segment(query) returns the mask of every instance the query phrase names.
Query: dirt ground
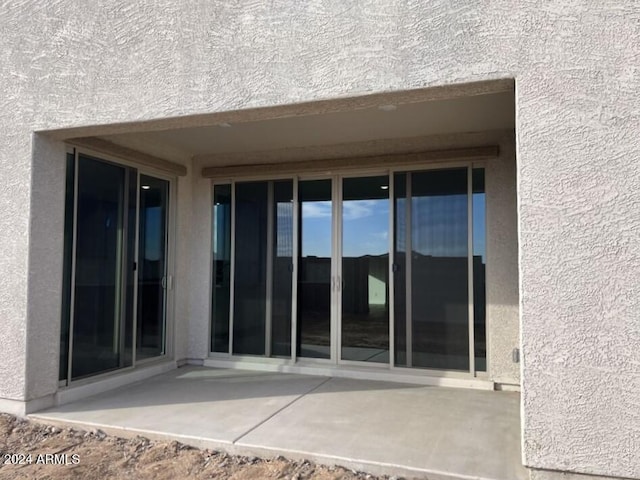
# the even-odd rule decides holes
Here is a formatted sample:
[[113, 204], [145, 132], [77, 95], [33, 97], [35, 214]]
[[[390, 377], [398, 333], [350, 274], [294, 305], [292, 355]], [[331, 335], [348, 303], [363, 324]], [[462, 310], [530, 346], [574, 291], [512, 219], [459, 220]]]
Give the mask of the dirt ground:
[[87, 431], [47, 426], [0, 413], [0, 479], [119, 479], [127, 480], [150, 479], [158, 480], [223, 478], [228, 479], [288, 479], [292, 480], [313, 479], [321, 480], [354, 479], [386, 479], [338, 467], [319, 466], [307, 461], [290, 461], [281, 457], [265, 459], [229, 455], [223, 452], [197, 449], [175, 442], [151, 441], [142, 437], [126, 439], [106, 435], [99, 430]]

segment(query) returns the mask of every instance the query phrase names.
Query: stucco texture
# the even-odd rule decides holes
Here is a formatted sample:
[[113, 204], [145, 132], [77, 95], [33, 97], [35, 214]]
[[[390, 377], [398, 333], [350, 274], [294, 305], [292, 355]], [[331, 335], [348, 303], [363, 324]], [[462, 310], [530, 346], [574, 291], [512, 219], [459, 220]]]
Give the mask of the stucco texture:
[[520, 364], [513, 359], [513, 350], [520, 347], [520, 336], [518, 298], [518, 243], [515, 147], [512, 131], [497, 137], [496, 142], [500, 147], [500, 154], [498, 158], [487, 162], [486, 172], [487, 242], [486, 293], [487, 353], [490, 380], [503, 385], [520, 385]]
[[[51, 226], [62, 221], [60, 170], [55, 164], [61, 146], [34, 149], [32, 131], [164, 118], [508, 77], [516, 78], [519, 265], [522, 363], [523, 449], [525, 464], [540, 468], [640, 478], [640, 233], [640, 99], [640, 3], [611, 1], [441, 1], [179, 2], [174, 0], [89, 2], [52, 0], [47, 2], [0, 1], [0, 88], [0, 162], [2, 186], [0, 193], [0, 397], [12, 399], [35, 398], [55, 391], [56, 364], [60, 273], [59, 256], [47, 262], [46, 256], [61, 245], [61, 234]], [[181, 348], [195, 336], [190, 331]]]

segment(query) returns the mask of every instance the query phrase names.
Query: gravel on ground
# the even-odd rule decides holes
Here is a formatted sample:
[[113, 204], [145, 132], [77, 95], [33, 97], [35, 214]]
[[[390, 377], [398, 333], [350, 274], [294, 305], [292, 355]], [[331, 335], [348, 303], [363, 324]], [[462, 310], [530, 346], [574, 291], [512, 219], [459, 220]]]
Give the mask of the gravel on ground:
[[46, 425], [0, 413], [0, 479], [49, 479], [53, 480], [72, 479], [158, 480], [189, 479], [267, 479], [366, 480], [383, 479], [392, 480], [398, 477], [379, 477], [334, 466], [322, 466], [306, 461], [293, 461], [280, 457], [267, 459], [232, 455], [219, 451], [195, 448], [173, 441], [152, 441], [140, 436], [128, 439], [107, 435], [98, 429], [89, 431]]

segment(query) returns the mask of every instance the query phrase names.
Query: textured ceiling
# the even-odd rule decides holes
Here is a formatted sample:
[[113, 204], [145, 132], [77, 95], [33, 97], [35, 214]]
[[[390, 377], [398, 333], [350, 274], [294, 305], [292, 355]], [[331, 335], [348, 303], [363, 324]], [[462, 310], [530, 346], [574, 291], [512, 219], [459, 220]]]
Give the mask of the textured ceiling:
[[132, 148], [165, 157], [188, 157], [214, 154], [263, 151], [312, 146], [321, 146], [382, 139], [390, 139], [452, 133], [514, 128], [514, 97], [512, 92], [500, 93], [399, 105], [389, 111], [385, 106], [358, 110], [239, 123], [228, 126], [217, 125], [141, 133], [122, 134], [101, 137], [113, 142]]

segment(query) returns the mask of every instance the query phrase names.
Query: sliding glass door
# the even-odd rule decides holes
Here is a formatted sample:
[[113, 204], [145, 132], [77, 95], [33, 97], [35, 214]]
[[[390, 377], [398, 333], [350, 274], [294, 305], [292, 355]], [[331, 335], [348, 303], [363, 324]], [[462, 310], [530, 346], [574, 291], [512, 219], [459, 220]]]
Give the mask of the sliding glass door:
[[167, 271], [169, 200], [169, 181], [139, 173], [137, 169], [83, 155], [69, 155], [67, 162], [67, 190], [65, 212], [65, 231], [60, 370], [59, 378], [65, 382], [132, 366], [138, 360], [162, 356], [166, 351]]
[[484, 270], [485, 265], [484, 170], [467, 167], [400, 171], [363, 176], [339, 175], [322, 178], [236, 182], [214, 185], [212, 326], [211, 351], [217, 354], [291, 358], [308, 363], [335, 365], [349, 364], [393, 368], [463, 371], [473, 373], [486, 369]]
[[294, 221], [293, 180], [271, 181], [239, 182], [232, 184], [218, 184], [213, 187], [212, 276], [212, 291], [211, 352], [270, 357], [291, 357], [292, 320]]
[[74, 289], [72, 332], [71, 373], [72, 379], [132, 365], [133, 313], [133, 261], [134, 246], [132, 240], [135, 234], [130, 227], [135, 224], [136, 200], [136, 170], [82, 157], [77, 166], [77, 188]]
[[156, 357], [165, 353], [166, 335], [167, 284], [170, 278], [167, 273], [168, 213], [169, 181], [146, 175], [140, 175], [140, 191], [139, 230], [137, 300], [136, 356], [138, 360]]

